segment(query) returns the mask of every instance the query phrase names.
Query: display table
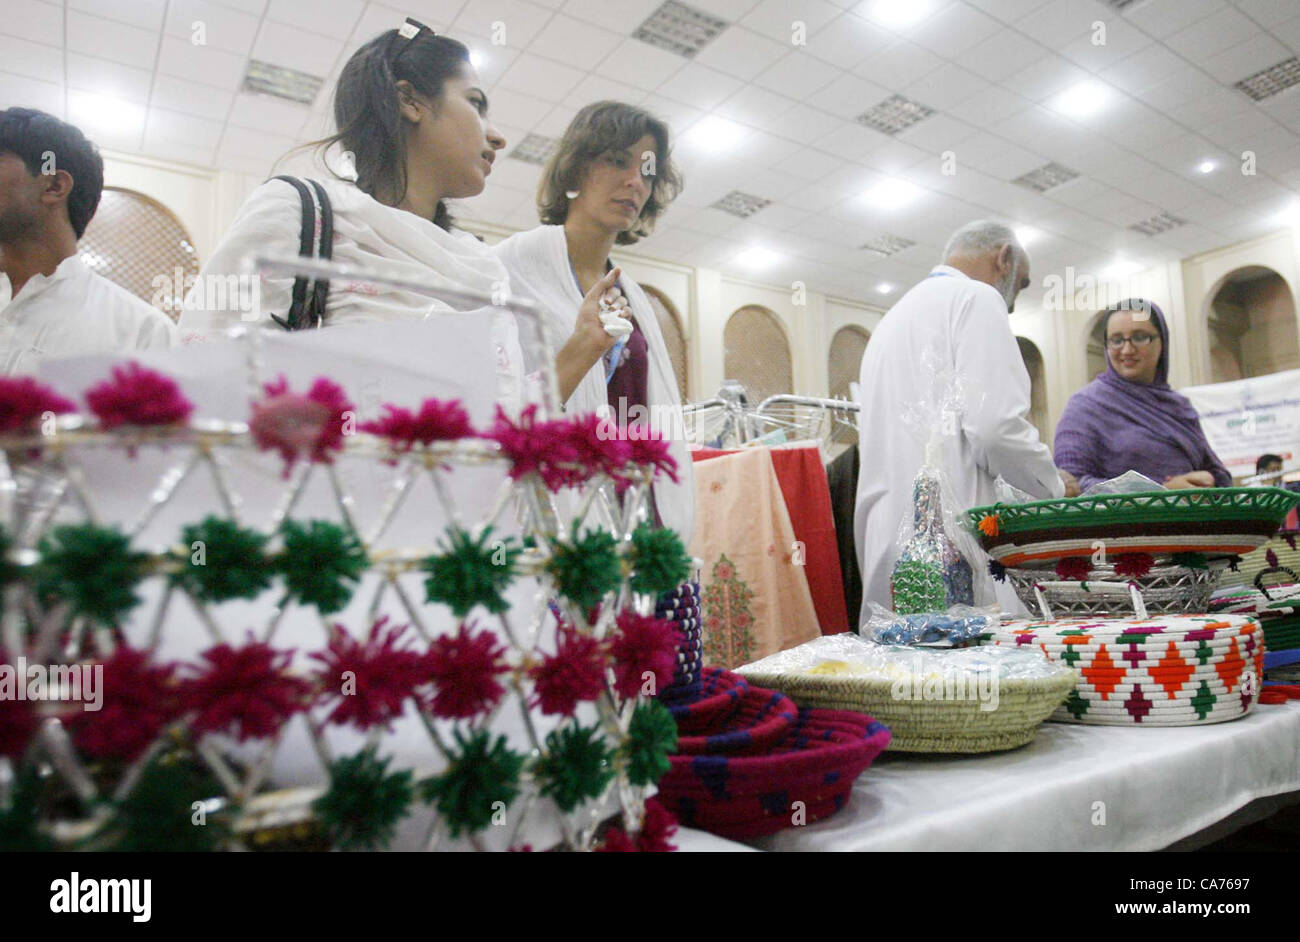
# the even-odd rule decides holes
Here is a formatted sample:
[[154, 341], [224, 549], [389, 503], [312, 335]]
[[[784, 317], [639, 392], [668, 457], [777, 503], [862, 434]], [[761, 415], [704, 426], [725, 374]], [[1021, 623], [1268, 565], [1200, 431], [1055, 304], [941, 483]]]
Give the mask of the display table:
[[1261, 706], [1244, 719], [1206, 727], [1137, 729], [1045, 723], [1033, 743], [1017, 750], [974, 757], [929, 756], [885, 753], [856, 783], [849, 804], [832, 818], [752, 842], [759, 849], [779, 851], [1027, 851], [1147, 851], [1161, 849], [1223, 820], [1256, 799], [1300, 790], [1300, 701]]

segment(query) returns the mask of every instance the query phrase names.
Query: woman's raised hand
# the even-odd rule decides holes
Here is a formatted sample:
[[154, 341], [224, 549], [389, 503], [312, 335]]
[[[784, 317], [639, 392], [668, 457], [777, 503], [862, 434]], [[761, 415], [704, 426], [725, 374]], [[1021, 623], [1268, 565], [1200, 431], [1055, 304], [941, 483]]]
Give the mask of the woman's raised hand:
[[627, 318], [629, 312], [627, 300], [616, 285], [622, 269], [615, 268], [594, 284], [584, 298], [579, 310], [573, 339], [578, 340], [586, 351], [591, 353], [591, 365], [613, 346], [618, 336], [607, 331], [601, 316], [603, 300], [605, 312], [611, 311], [622, 318]]

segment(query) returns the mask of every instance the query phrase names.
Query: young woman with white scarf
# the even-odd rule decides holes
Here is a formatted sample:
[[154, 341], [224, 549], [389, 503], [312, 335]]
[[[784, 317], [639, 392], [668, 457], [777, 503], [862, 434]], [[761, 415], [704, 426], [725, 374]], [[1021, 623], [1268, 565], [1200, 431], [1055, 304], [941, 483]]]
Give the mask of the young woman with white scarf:
[[[402, 28], [387, 31], [359, 48], [343, 67], [335, 92], [334, 107], [337, 133], [315, 144], [323, 154], [335, 145], [351, 156], [356, 179], [320, 180], [333, 206], [333, 261], [359, 267], [378, 266], [394, 274], [497, 297], [511, 293], [507, 272], [490, 248], [467, 233], [453, 228], [444, 200], [469, 198], [483, 191], [496, 154], [507, 143], [487, 116], [488, 104], [466, 46], [409, 19]], [[184, 340], [240, 324], [244, 314], [233, 305], [220, 309], [207, 308], [201, 287], [211, 279], [241, 274], [244, 259], [255, 253], [295, 256], [299, 253], [302, 206], [297, 190], [286, 181], [268, 180], [251, 194], [205, 267], [179, 321]], [[419, 292], [337, 280], [332, 282], [320, 327], [422, 318], [451, 307]], [[523, 361], [515, 319], [504, 311], [495, 313], [492, 333], [502, 400], [517, 403], [522, 393]], [[616, 273], [609, 273], [574, 302], [572, 309], [588, 334], [606, 336], [599, 317], [601, 299], [614, 300]], [[272, 326], [271, 314], [283, 315], [290, 308], [293, 277], [262, 277], [260, 326]]]
[[[544, 172], [537, 194], [542, 226], [510, 237], [495, 247], [516, 292], [536, 300], [547, 313], [561, 394], [568, 412], [593, 412], [607, 407], [616, 420], [647, 414], [650, 429], [672, 439], [672, 454], [678, 465], [677, 484], [661, 476], [653, 490], [655, 512], [663, 526], [674, 529], [688, 545], [694, 525], [694, 489], [691, 458], [683, 437], [678, 386], [655, 313], [642, 289], [628, 277], [616, 282], [622, 296], [614, 296], [603, 337], [589, 319], [575, 321], [573, 313], [581, 301], [621, 274], [608, 257], [615, 244], [632, 244], [650, 233], [656, 220], [682, 187], [669, 155], [668, 125], [641, 109], [609, 100], [584, 107], [573, 119]], [[617, 322], [624, 317], [631, 331]]]

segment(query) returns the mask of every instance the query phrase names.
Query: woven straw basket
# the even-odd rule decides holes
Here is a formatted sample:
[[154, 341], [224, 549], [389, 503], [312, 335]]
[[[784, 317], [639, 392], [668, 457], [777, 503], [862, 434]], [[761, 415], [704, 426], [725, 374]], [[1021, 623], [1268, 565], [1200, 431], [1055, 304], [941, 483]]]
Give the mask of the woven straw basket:
[[748, 669], [744, 675], [753, 684], [785, 693], [800, 706], [865, 712], [890, 728], [893, 737], [890, 748], [901, 752], [978, 753], [1011, 749], [1030, 743], [1040, 726], [1075, 687], [1073, 671], [1042, 679], [1000, 679], [997, 710], [982, 710], [979, 699], [901, 699], [894, 696], [893, 681], [868, 677], [756, 672]]

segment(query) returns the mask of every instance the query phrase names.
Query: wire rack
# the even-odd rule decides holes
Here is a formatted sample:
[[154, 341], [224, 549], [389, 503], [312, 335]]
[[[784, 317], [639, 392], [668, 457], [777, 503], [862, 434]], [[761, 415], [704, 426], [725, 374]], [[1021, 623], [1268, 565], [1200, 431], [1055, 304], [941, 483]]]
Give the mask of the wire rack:
[[751, 444], [779, 444], [789, 441], [817, 440], [829, 454], [857, 442], [858, 403], [842, 399], [813, 397], [790, 394], [780, 394], [767, 397], [756, 407], [750, 406], [744, 387], [736, 381], [726, 381], [714, 398], [684, 405], [683, 410], [688, 438], [692, 443], [719, 448], [736, 448]]

